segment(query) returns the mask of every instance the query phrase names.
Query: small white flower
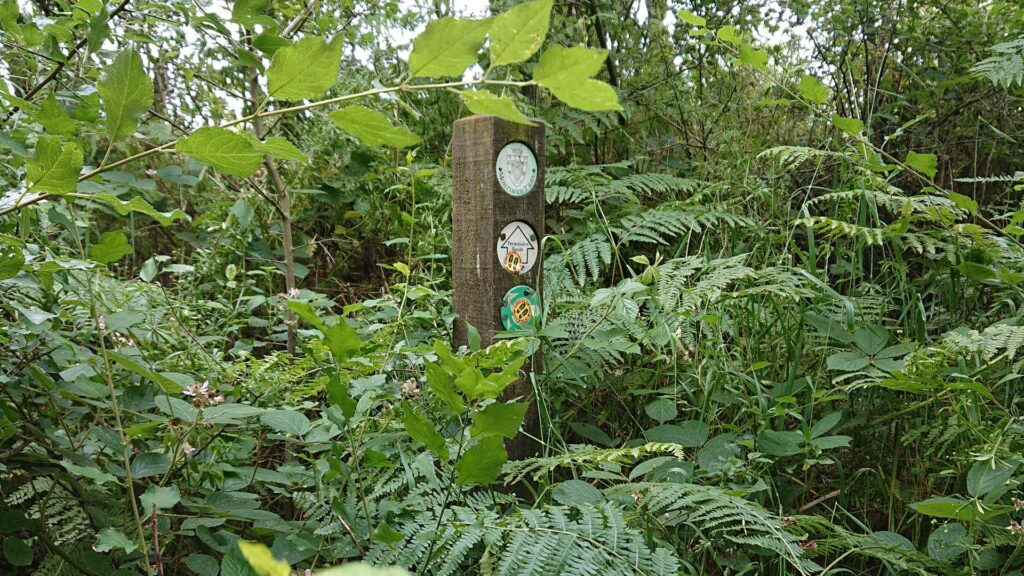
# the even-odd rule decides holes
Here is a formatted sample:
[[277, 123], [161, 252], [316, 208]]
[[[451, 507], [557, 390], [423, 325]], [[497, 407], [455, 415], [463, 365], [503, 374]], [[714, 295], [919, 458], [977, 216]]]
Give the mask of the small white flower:
[[184, 452], [187, 456], [190, 456], [194, 454], [197, 450], [196, 448], [192, 446], [187, 442], [185, 442], [182, 447]]
[[208, 380], [201, 383], [195, 383], [186, 388], [183, 392], [184, 395], [193, 397], [206, 396], [209, 394], [209, 382]]

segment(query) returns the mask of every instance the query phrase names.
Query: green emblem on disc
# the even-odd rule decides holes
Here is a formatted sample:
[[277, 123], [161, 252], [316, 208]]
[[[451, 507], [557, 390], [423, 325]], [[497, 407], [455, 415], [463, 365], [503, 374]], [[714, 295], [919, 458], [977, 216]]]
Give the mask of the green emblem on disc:
[[522, 197], [529, 193], [533, 188], [537, 180], [538, 164], [533, 151], [525, 144], [521, 142], [509, 142], [500, 151], [496, 163], [495, 171], [501, 188], [507, 193], [515, 197]]
[[507, 330], [517, 330], [532, 329], [535, 324], [540, 311], [537, 294], [533, 288], [525, 285], [518, 285], [509, 290], [503, 298], [501, 310], [501, 320], [503, 327]]

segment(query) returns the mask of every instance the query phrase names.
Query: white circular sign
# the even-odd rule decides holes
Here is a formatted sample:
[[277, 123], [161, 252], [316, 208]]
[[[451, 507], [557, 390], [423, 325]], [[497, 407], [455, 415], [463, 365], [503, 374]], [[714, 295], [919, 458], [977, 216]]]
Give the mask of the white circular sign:
[[497, 244], [497, 254], [500, 264], [506, 271], [516, 274], [525, 274], [532, 268], [539, 257], [539, 239], [531, 226], [524, 221], [513, 221], [504, 227], [498, 237]]
[[513, 196], [518, 197], [524, 196], [532, 190], [536, 182], [538, 169], [537, 160], [532, 150], [525, 144], [521, 142], [510, 142], [500, 150], [496, 164], [496, 174], [501, 187], [504, 191]]

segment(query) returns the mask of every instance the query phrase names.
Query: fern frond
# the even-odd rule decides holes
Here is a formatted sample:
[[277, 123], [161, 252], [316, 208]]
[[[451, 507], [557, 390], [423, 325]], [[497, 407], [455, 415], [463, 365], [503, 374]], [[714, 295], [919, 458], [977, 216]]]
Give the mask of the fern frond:
[[1024, 85], [1024, 37], [1015, 40], [998, 44], [990, 48], [994, 55], [979, 62], [970, 68], [972, 75], [978, 78], [986, 78], [995, 85], [1009, 88], [1014, 85]]

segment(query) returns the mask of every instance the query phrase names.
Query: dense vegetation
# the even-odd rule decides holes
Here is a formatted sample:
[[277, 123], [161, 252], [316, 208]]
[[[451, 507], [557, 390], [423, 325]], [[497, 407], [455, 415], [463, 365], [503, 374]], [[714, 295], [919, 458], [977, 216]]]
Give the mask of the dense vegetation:
[[[465, 17], [447, 2], [255, 0], [215, 1], [0, 0], [0, 574], [284, 576], [340, 566], [324, 574], [1018, 574], [1024, 569], [1024, 204], [1024, 10], [1016, 0], [776, 1], [491, 0], [489, 19]], [[543, 320], [535, 331], [510, 333], [489, 347], [452, 348], [450, 141], [453, 121], [474, 111], [547, 126]], [[509, 461], [503, 442], [518, 433], [528, 401], [537, 403], [540, 421], [538, 456]], [[530, 398], [502, 397], [530, 354], [544, 355]]]

